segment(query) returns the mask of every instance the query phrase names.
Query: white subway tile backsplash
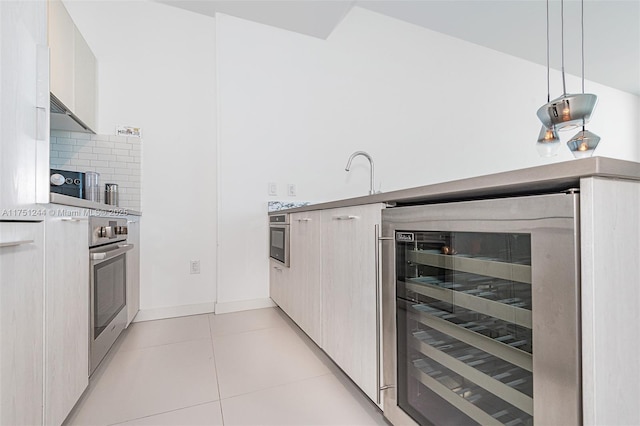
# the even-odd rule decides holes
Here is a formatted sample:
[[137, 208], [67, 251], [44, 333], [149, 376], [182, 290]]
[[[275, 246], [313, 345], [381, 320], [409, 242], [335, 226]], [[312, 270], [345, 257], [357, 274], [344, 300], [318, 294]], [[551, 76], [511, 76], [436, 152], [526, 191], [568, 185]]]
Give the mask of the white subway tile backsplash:
[[70, 135], [71, 138], [75, 139], [90, 140], [92, 135], [90, 133], [72, 132], [71, 131]]
[[[87, 168], [90, 172], [91, 170], [92, 169], [88, 169], [91, 167], [90, 160], [82, 159], [72, 159], [71, 162], [71, 164], [75, 166]], [[80, 170], [83, 171], [88, 171], [86, 170]]]
[[93, 149], [95, 148], [83, 146], [77, 145], [75, 151], [81, 153], [93, 153]]
[[108, 140], [114, 142], [127, 142], [127, 137], [123, 136], [108, 136]]
[[87, 153], [82, 153], [78, 154], [78, 156], [79, 159], [88, 160], [98, 160], [98, 158], [99, 158], [97, 154]]
[[74, 152], [76, 147], [73, 145], [69, 145], [61, 144], [56, 146], [57, 151], [61, 152], [63, 151], [68, 152]]
[[75, 158], [79, 158], [77, 153], [73, 152], [70, 152], [58, 151], [58, 157], [68, 159]]
[[114, 148], [117, 149], [124, 150], [128, 150], [131, 148], [131, 144], [127, 143], [122, 143], [114, 142]]
[[101, 193], [104, 192], [104, 183], [115, 183], [119, 185], [119, 191], [120, 207], [137, 210], [141, 209], [140, 201], [141, 185], [141, 151], [142, 141], [138, 138], [101, 135], [92, 135], [84, 133], [60, 131], [52, 131], [50, 141], [50, 163], [52, 168], [81, 172], [94, 171], [100, 174]]

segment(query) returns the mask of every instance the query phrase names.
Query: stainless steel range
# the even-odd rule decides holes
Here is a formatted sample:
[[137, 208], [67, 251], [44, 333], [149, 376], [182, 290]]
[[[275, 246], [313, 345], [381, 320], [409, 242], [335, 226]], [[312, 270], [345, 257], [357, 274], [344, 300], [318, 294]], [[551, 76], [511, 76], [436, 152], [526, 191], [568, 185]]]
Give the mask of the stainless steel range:
[[96, 369], [126, 325], [127, 316], [126, 301], [126, 252], [133, 248], [133, 244], [127, 244], [127, 218], [109, 217], [90, 217], [89, 223], [90, 229], [90, 239], [89, 243], [90, 263], [90, 375]]

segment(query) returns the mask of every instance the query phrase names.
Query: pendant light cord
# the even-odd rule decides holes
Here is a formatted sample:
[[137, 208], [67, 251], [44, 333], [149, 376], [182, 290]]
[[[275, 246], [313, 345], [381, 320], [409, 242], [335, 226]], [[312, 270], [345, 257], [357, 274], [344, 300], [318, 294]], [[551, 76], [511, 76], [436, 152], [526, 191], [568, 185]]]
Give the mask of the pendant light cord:
[[[584, 0], [581, 0], [581, 51], [582, 49], [581, 56], [581, 70], [582, 76], [581, 74], [582, 80], [581, 82], [582, 86], [582, 94], [586, 93], [585, 92], [584, 75], [585, 64], [584, 57]], [[583, 116], [582, 123], [582, 131], [585, 132], [585, 119]]]
[[551, 102], [550, 101], [550, 48], [549, 25], [549, 0], [546, 0], [546, 51], [547, 73], [547, 103]]
[[561, 66], [562, 70], [562, 78], [563, 90], [563, 94], [566, 94], [565, 70], [564, 61], [564, 0], [561, 0], [561, 56], [562, 62]]
[[584, 94], [585, 91], [584, 86], [584, 71], [585, 67], [584, 54], [585, 53], [584, 46], [584, 0], [581, 0], [581, 50], [582, 48], [581, 64], [582, 70], [581, 68], [582, 76], [582, 93]]

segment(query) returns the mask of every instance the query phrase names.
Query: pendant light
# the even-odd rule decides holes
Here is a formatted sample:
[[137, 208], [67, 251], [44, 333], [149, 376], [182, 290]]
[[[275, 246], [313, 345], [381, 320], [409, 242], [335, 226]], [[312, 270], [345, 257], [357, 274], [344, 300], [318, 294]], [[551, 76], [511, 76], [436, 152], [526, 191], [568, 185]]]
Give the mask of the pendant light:
[[[583, 117], [582, 124], [582, 130], [568, 141], [567, 146], [573, 154], [575, 158], [583, 158], [592, 156], [600, 140], [600, 137], [589, 131], [585, 130], [585, 126], [587, 119]], [[584, 95], [584, 0], [581, 0], [581, 34], [582, 64], [581, 62], [582, 70], [582, 92]]]
[[[541, 128], [540, 133], [537, 140], [536, 147], [539, 155], [543, 157], [551, 157], [557, 155], [560, 144], [560, 141], [554, 124], [543, 124]], [[547, 75], [547, 102], [550, 103], [550, 80], [549, 57], [549, 0], [546, 0], [546, 24], [547, 33], [546, 31]]]
[[[563, 90], [563, 95], [549, 102], [549, 94], [548, 95], [548, 102], [537, 110], [537, 115], [545, 128], [552, 132], [556, 130], [568, 130], [576, 128], [582, 125], [582, 131], [572, 138], [567, 145], [577, 158], [591, 155], [600, 138], [596, 135], [585, 130], [585, 125], [589, 120], [597, 102], [597, 95], [584, 93], [584, 0], [581, 0], [581, 32], [582, 54], [582, 94], [567, 94], [566, 89], [564, 58], [564, 0], [561, 0], [561, 56], [562, 62], [561, 67]], [[549, 1], [547, 0], [547, 55], [549, 51], [549, 35], [548, 7]], [[549, 60], [547, 56], [548, 90], [549, 91]], [[545, 144], [538, 137], [538, 145]], [[539, 146], [538, 152], [542, 151]]]

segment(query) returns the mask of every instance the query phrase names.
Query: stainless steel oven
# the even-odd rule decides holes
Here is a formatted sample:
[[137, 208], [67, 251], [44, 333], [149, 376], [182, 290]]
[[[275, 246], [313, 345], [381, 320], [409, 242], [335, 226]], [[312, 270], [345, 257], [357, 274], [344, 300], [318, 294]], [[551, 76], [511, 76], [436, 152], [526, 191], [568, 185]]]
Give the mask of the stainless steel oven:
[[289, 214], [278, 214], [269, 216], [269, 238], [270, 244], [269, 253], [270, 257], [280, 262], [288, 267], [290, 263], [289, 258]]
[[127, 272], [126, 252], [133, 248], [133, 244], [127, 244], [127, 218], [91, 217], [90, 222], [90, 350], [90, 375], [95, 370], [126, 325], [127, 317], [126, 300]]
[[578, 216], [579, 194], [558, 194], [394, 208], [383, 210], [383, 314], [384, 414], [394, 424], [444, 425], [451, 424], [563, 425], [581, 424], [580, 303]]

